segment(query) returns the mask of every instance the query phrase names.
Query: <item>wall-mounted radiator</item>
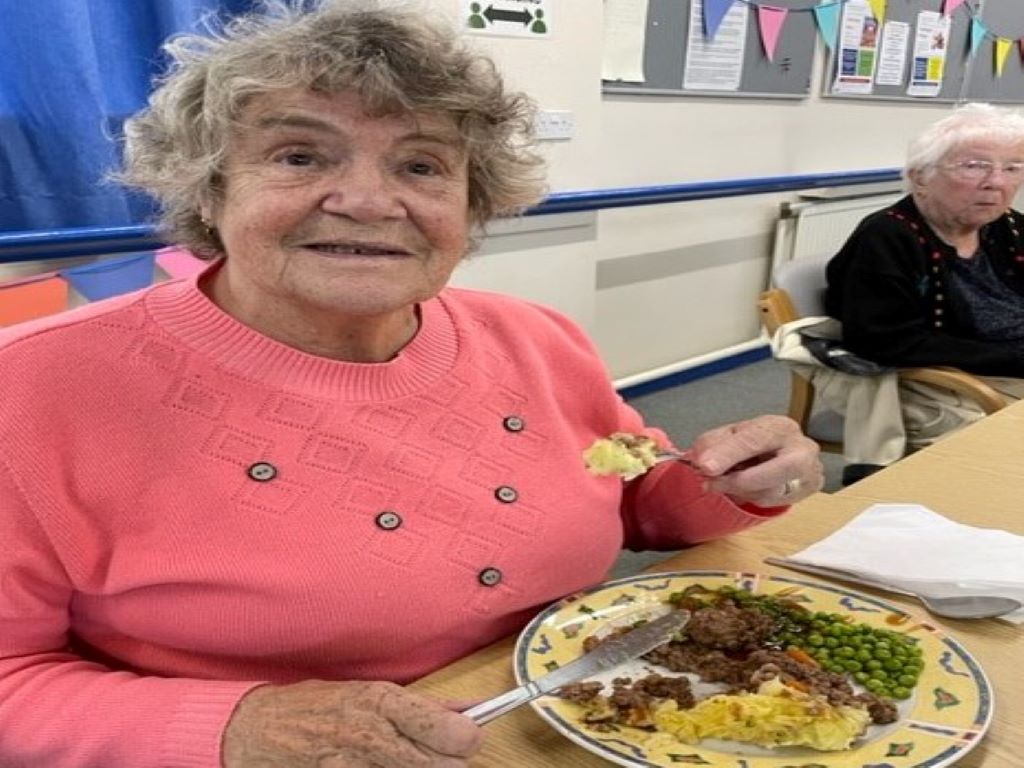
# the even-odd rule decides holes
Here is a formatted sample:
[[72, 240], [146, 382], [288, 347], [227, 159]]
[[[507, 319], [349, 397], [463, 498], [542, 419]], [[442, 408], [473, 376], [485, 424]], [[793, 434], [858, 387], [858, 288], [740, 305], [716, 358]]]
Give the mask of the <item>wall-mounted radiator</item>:
[[891, 204], [904, 194], [894, 189], [892, 185], [886, 185], [885, 190], [855, 197], [849, 196], [855, 188], [835, 189], [832, 194], [846, 194], [842, 197], [821, 197], [819, 192], [813, 199], [805, 199], [795, 203], [786, 202], [782, 203], [776, 227], [772, 263], [772, 268], [791, 259], [811, 257], [827, 257], [836, 253], [859, 222], [867, 215]]

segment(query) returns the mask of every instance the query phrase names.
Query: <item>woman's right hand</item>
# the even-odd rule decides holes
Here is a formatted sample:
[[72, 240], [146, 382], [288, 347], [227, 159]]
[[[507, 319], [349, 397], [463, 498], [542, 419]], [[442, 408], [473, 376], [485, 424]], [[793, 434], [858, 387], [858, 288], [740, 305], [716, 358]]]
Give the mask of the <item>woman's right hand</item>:
[[464, 768], [482, 744], [482, 732], [470, 719], [431, 700], [392, 683], [307, 681], [289, 685], [267, 685], [253, 689], [241, 699], [225, 730], [222, 747], [224, 768], [308, 768]]

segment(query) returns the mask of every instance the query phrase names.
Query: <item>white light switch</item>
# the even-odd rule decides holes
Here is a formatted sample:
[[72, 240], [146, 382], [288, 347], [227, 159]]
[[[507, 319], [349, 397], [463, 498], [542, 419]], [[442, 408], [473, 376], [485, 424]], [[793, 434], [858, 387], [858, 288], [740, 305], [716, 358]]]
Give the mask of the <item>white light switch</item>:
[[575, 131], [575, 117], [573, 111], [563, 110], [541, 110], [537, 117], [536, 130], [537, 138], [541, 140], [567, 140], [573, 138]]

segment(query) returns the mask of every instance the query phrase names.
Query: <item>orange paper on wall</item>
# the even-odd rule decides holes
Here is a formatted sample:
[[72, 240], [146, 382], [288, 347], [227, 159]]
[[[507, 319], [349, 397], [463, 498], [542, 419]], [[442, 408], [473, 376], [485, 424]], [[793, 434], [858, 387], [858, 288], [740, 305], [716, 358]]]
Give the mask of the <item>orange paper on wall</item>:
[[28, 281], [21, 279], [6, 285], [0, 283], [0, 326], [6, 326], [63, 311], [67, 308], [68, 288], [67, 282], [58, 277], [50, 277], [45, 279]]

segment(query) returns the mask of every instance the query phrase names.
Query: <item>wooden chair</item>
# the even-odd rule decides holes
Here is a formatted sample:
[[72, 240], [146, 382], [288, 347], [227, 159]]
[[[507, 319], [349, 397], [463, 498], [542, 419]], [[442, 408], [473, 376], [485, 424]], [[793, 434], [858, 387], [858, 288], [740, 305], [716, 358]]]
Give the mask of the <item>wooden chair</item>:
[[[758, 304], [763, 328], [772, 337], [779, 326], [802, 317], [824, 315], [825, 268], [828, 259], [807, 257], [788, 262], [777, 268], [773, 276], [773, 288], [760, 294]], [[791, 388], [788, 415], [799, 423], [804, 433], [816, 441], [824, 452], [842, 453], [842, 417], [837, 413], [822, 409], [814, 410], [814, 386], [795, 372], [791, 372]], [[905, 368], [897, 372], [901, 380], [921, 382], [953, 391], [977, 403], [987, 415], [1006, 406], [1006, 400], [992, 387], [977, 377], [952, 367]]]

